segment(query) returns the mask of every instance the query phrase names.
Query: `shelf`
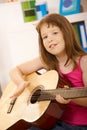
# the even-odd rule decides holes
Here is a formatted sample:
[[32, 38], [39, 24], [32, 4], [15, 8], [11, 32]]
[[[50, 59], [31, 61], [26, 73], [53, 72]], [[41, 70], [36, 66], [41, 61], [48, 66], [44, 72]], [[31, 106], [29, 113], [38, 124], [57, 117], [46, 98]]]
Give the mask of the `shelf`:
[[67, 19], [72, 23], [80, 21], [81, 21], [85, 20], [83, 21], [87, 22], [87, 12], [81, 12], [83, 13], [74, 14], [66, 16]]

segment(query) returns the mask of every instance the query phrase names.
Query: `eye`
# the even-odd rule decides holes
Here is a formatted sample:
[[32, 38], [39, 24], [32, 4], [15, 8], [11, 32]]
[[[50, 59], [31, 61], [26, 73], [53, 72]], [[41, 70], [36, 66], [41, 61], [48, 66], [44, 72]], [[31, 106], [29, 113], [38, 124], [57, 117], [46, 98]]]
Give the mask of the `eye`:
[[42, 38], [43, 40], [47, 38], [47, 34], [46, 36], [43, 36]]
[[54, 35], [58, 34], [57, 30], [56, 32], [53, 32]]

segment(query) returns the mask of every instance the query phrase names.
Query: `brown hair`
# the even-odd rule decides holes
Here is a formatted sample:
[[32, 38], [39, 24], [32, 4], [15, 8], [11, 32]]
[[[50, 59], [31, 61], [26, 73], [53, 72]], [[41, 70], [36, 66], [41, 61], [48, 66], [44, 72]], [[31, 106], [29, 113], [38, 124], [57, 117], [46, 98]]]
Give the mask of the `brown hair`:
[[43, 24], [53, 25], [58, 26], [61, 30], [62, 31], [65, 42], [65, 47], [66, 53], [68, 57], [66, 62], [65, 65], [67, 65], [67, 64], [70, 59], [72, 60], [74, 64], [74, 68], [76, 68], [77, 64], [76, 59], [75, 61], [76, 57], [87, 54], [83, 51], [83, 50], [80, 44], [77, 39], [75, 32], [72, 25], [65, 17], [61, 15], [56, 13], [53, 13], [51, 14], [46, 15], [42, 20], [41, 18], [41, 21], [37, 24], [36, 29], [39, 35], [38, 34], [39, 42], [39, 46], [41, 57], [43, 61], [49, 69], [57, 69], [58, 67], [58, 61], [55, 56], [46, 51], [45, 46], [44, 48], [43, 41], [41, 35], [41, 28]]

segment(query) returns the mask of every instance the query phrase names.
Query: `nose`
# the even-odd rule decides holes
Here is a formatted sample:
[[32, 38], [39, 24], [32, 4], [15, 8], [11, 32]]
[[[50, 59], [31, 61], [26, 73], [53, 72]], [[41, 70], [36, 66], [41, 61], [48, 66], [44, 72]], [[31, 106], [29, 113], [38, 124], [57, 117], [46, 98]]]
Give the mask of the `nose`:
[[50, 43], [53, 41], [51, 40], [47, 41]]
[[53, 40], [51, 36], [48, 38], [48, 42], [51, 43]]

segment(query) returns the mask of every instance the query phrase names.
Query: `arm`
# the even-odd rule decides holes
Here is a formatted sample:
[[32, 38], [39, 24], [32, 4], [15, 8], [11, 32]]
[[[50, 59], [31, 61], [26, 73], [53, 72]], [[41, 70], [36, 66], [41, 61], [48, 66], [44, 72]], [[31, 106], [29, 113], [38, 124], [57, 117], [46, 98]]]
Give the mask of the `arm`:
[[[81, 60], [81, 66], [83, 74], [83, 79], [84, 87], [87, 87], [87, 55], [85, 56], [83, 56]], [[78, 104], [83, 106], [87, 106], [87, 97], [85, 98], [81, 98], [73, 99], [74, 102]]]
[[[70, 102], [71, 100], [79, 105], [83, 106], [87, 106], [87, 97], [83, 98], [70, 99], [66, 100], [64, 98], [59, 95], [57, 95], [56, 98], [57, 101], [63, 104], [66, 104]], [[85, 56], [83, 56], [81, 60], [81, 65], [83, 76], [82, 74], [83, 78], [82, 76], [83, 79], [84, 87], [87, 87], [87, 55]], [[65, 86], [63, 87], [67, 87], [69, 86]]]
[[13, 82], [18, 86], [16, 90], [12, 96], [10, 97], [14, 99], [15, 98], [18, 96], [24, 91], [25, 87], [27, 87], [29, 85], [29, 81], [25, 81], [23, 77], [25, 75], [27, 75], [40, 69], [44, 67], [44, 66], [41, 61], [39, 57], [37, 58], [32, 60], [19, 65], [12, 69], [11, 68], [10, 75], [10, 76]]

